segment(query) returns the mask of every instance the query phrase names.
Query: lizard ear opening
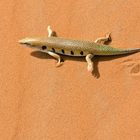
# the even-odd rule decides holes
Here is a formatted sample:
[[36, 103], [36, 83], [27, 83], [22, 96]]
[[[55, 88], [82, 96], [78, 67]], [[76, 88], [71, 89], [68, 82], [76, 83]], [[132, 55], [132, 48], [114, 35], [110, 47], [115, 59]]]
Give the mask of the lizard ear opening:
[[42, 46], [42, 50], [44, 50], [48, 48], [46, 46]]

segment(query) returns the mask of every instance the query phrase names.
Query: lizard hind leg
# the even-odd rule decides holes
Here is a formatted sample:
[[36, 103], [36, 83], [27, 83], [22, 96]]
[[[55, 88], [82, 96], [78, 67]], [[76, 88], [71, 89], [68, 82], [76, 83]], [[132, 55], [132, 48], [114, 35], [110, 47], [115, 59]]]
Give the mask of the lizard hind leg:
[[58, 67], [62, 65], [64, 63], [60, 61], [62, 60], [61, 59], [60, 55], [57, 54], [53, 52], [48, 51], [47, 53], [51, 56], [55, 58], [56, 60], [57, 58], [58, 63], [57, 61], [56, 67]]
[[94, 42], [100, 44], [106, 44], [106, 43], [111, 41], [112, 40], [111, 35], [111, 33], [108, 33], [104, 36], [106, 37], [101, 37], [96, 39]]
[[52, 30], [50, 24], [47, 28], [48, 33], [48, 37], [57, 37], [57, 36], [56, 32]]
[[89, 54], [86, 56], [86, 60], [88, 64], [87, 69], [88, 71], [92, 73], [93, 69], [93, 65], [92, 58], [95, 56], [93, 54]]

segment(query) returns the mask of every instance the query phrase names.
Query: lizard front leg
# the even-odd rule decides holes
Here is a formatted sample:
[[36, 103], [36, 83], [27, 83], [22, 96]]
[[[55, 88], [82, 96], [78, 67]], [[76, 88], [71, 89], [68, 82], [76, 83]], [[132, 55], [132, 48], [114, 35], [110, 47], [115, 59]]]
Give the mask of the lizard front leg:
[[108, 33], [104, 36], [106, 37], [101, 37], [96, 39], [94, 42], [100, 44], [105, 44], [107, 42], [112, 40], [111, 37], [111, 33]]
[[91, 72], [93, 71], [93, 65], [92, 58], [95, 56], [93, 54], [89, 54], [86, 56], [86, 60], [88, 64], [87, 69], [90, 73]]
[[48, 33], [48, 37], [56, 37], [57, 36], [55, 30], [54, 32], [51, 28], [51, 26], [49, 26], [47, 27]]
[[56, 67], [58, 67], [64, 63], [61, 62], [61, 58], [60, 55], [57, 54], [53, 52], [48, 51], [47, 53], [56, 59], [57, 59], [58, 63], [57, 61]]

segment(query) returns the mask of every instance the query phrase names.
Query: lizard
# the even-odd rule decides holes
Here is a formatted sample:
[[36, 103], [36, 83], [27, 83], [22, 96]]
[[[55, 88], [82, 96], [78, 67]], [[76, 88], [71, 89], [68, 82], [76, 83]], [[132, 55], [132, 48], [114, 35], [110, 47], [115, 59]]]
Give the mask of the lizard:
[[93, 70], [93, 64], [92, 59], [95, 55], [104, 56], [109, 56], [126, 54], [130, 54], [138, 52], [140, 52], [140, 48], [125, 49], [115, 48], [105, 44], [107, 42], [112, 40], [111, 38], [111, 34], [109, 33], [104, 37], [97, 38], [95, 41], [86, 41], [78, 40], [66, 39], [61, 37], [57, 37], [56, 34], [56, 32], [52, 30], [50, 26], [49, 25], [47, 29], [48, 31], [48, 37], [30, 37], [19, 40], [19, 43], [27, 46], [31, 48], [34, 48], [39, 51], [44, 52], [57, 59], [57, 63], [56, 65], [57, 67], [63, 64], [62, 63], [61, 55], [74, 56], [80, 57], [83, 56], [87, 62], [87, 70], [90, 72], [94, 71]]

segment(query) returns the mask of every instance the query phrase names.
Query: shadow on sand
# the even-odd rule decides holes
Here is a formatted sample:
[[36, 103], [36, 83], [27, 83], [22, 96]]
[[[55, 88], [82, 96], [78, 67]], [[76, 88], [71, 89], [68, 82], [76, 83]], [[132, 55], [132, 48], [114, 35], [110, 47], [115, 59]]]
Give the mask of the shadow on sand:
[[[109, 61], [123, 57], [130, 55], [131, 54], [124, 54], [126, 55], [122, 54], [124, 55], [109, 56], [97, 56], [93, 57], [94, 66], [94, 70], [93, 70], [92, 74], [95, 78], [99, 78], [100, 76], [98, 65], [99, 61]], [[40, 59], [52, 59], [51, 55], [50, 57], [47, 53], [45, 53], [38, 51], [33, 51], [32, 53], [31, 51], [31, 56], [33, 56]], [[76, 61], [85, 62], [85, 58], [83, 57], [76, 57], [66, 56], [62, 56], [62, 61], [73, 60], [71, 61]]]

